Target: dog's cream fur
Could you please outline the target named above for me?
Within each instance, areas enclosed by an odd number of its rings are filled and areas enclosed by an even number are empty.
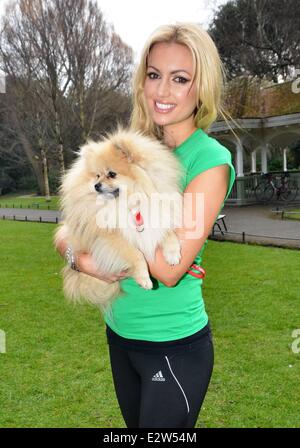
[[[140,286],[146,289],[152,288],[146,260],[154,261],[156,247],[160,244],[166,261],[172,265],[180,263],[180,243],[173,229],[180,225],[182,217],[182,195],[180,191],[180,180],[183,173],[181,165],[171,151],[158,141],[132,131],[120,129],[99,142],[90,141],[81,148],[78,158],[64,176],[60,190],[63,221],[55,235],[55,242],[64,237],[75,251],[90,252],[100,271],[115,273],[128,269],[128,275],[133,277]],[[77,272],[67,266],[63,269],[64,291],[67,298],[76,301],[83,299],[101,306],[103,310],[107,310],[113,299],[121,293],[119,282],[108,283],[85,274]],[[156,207],[149,212],[149,199],[162,192],[165,198],[172,197],[171,207],[166,206]],[[144,223],[144,230],[140,232],[133,226],[128,226],[125,221],[132,219],[132,210],[140,210]],[[125,205],[125,214],[121,216],[117,211],[119,225],[109,223],[108,219],[115,205],[117,210],[120,203]],[[102,192],[97,192],[94,186],[101,183]],[[115,198],[110,192],[115,192],[119,187],[119,195]],[[152,222],[159,223],[158,227],[151,228]],[[115,173],[115,177],[110,177],[109,171]]]

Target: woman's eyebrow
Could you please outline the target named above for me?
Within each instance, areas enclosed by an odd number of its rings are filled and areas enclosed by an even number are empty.
[[[178,69],[170,72],[171,74],[175,74],[180,72],[184,72],[188,74],[190,77],[191,75],[186,70],[182,69]],[[150,65],[146,68],[150,69],[148,68],[152,68],[158,72],[161,72],[155,67]]]

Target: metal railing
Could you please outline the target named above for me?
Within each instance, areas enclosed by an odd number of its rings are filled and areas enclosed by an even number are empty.
[[[237,177],[234,184],[231,192],[225,204],[234,204],[241,205],[266,203],[263,201],[258,200],[255,194],[255,189],[259,183],[263,182],[263,177],[264,173],[254,173],[248,174],[242,177]],[[298,186],[298,190],[297,195],[292,201],[285,201],[280,196],[278,200],[275,191],[271,201],[273,204],[280,203],[291,204],[300,202],[300,171],[293,171],[287,172],[279,171],[277,172],[271,172],[272,177],[276,183],[276,185],[279,185],[279,180],[284,174],[288,174],[288,177],[291,182],[296,182]]]

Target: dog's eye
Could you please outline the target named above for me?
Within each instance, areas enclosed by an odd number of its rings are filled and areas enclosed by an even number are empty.
[[[97,173],[96,178],[99,179],[100,177],[99,173],[98,175]]]
[[[116,177],[116,173],[112,171],[109,171],[107,175],[107,177],[114,178]]]

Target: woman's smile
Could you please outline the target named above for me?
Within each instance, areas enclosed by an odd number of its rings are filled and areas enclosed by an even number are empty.
[[[165,114],[168,113],[172,112],[176,106],[176,104],[168,103],[163,103],[159,101],[154,101],[154,108],[156,112]]]

